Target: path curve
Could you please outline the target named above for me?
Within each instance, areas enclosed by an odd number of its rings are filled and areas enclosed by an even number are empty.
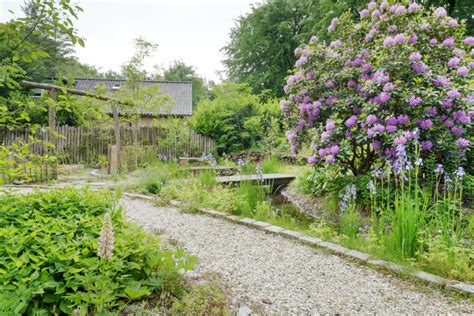
[[[435,290],[420,291],[410,283],[350,262],[338,257],[284,238],[222,220],[202,215],[183,213],[174,208],[157,207],[148,202],[140,200],[123,199],[122,204],[126,210],[126,217],[141,224],[146,229],[157,229],[167,238],[178,241],[189,253],[198,257],[197,273],[219,273],[224,281],[231,287],[237,301],[250,301],[263,306],[266,312],[273,314],[315,313],[364,314],[372,313],[390,314],[428,314],[451,313],[474,314],[474,306],[467,301],[460,301],[445,296]]]

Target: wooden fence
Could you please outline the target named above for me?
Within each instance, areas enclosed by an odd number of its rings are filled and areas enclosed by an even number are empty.
[[[56,133],[49,132],[45,129],[36,131],[34,135],[38,142],[30,138],[31,131],[23,128],[14,130],[0,129],[0,144],[7,146],[21,142],[30,143],[30,152],[38,155],[51,154],[58,157],[58,162],[70,164],[79,163],[93,164],[107,157],[108,146],[115,143],[113,128],[57,126]],[[137,131],[138,143],[140,147],[154,147],[158,155],[169,158],[175,158],[181,156],[195,156],[205,152],[211,152],[215,147],[215,140],[198,134],[187,127],[183,127],[179,129],[165,129],[158,127],[140,127]],[[134,132],[132,128],[122,127],[120,131],[122,146],[133,146]],[[49,147],[44,143],[50,143],[55,146]]]

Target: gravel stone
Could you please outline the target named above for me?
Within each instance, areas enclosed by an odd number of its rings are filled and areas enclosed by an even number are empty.
[[[142,224],[145,229],[160,229],[165,239],[171,239],[180,242],[187,252],[198,257],[196,273],[218,273],[230,287],[236,301],[260,303],[271,298],[271,304],[262,305],[266,314],[381,314],[385,315],[402,314],[474,314],[474,306],[467,300],[456,300],[430,288],[422,292],[418,291],[413,284],[343,259],[339,257],[285,238],[223,220],[199,214],[182,213],[178,209],[157,207],[146,201],[123,199],[121,203],[125,206],[127,218]]]

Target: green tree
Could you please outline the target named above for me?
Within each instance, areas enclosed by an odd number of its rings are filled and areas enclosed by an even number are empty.
[[[251,13],[238,19],[235,27],[230,32],[230,42],[222,49],[226,55],[225,63],[230,80],[249,84],[255,93],[259,93],[264,90],[270,90],[272,96],[283,96],[284,79],[296,60],[292,51],[301,43],[311,36],[317,10],[318,0],[274,0],[252,7]]]
[[[143,81],[147,79],[148,74],[144,67],[144,63],[147,58],[151,57],[157,49],[157,44],[150,42],[143,38],[134,39],[135,48],[135,52],[129,61],[122,65],[122,75],[125,80],[124,84],[118,91],[114,93],[114,96],[130,105],[128,106],[120,106],[121,112],[127,116],[132,121],[134,129],[133,139],[136,154],[138,151],[138,126],[142,113],[162,111],[171,111],[174,104],[174,100],[170,96],[160,93],[160,84],[143,85]],[[135,155],[135,168],[138,168],[138,155]]]
[[[74,44],[78,42],[83,46],[83,40],[78,36],[72,20],[77,19],[77,13],[82,10],[79,6],[73,5],[70,0],[36,0],[35,4],[38,12],[33,18],[29,17],[14,19],[4,23],[0,23],[0,127],[9,127],[30,124],[29,112],[35,105],[21,87],[20,81],[28,77],[27,72],[21,67],[49,56],[48,54],[31,41],[32,35],[44,33],[53,36],[63,36],[63,40]],[[17,144],[11,148],[0,145],[0,183],[4,176],[12,179],[25,178],[24,169],[42,158],[29,153],[28,145]]]
[[[248,149],[259,144],[264,137],[266,124],[270,124],[270,118],[265,116],[260,110],[265,108],[262,104],[261,97],[252,93],[251,89],[248,85],[226,82],[220,85],[215,86],[213,91],[215,95],[214,100],[204,100],[199,103],[196,111],[190,121],[191,127],[197,132],[210,137],[216,140],[218,153],[238,151]]]
[[[192,101],[193,109],[195,109],[198,102],[204,99],[207,99],[209,95],[209,90],[206,85],[205,80],[197,74],[193,66],[187,65],[181,60],[175,60],[164,72],[162,78],[163,80],[178,81],[192,81]]]
[[[307,42],[312,35],[316,35],[321,40],[328,40],[328,28],[332,19],[341,15],[349,10],[354,21],[359,19],[359,10],[368,4],[371,0],[268,0],[261,4],[252,6],[251,12],[244,16],[239,17],[235,27],[231,30],[229,43],[222,49],[226,56],[224,61],[229,79],[238,83],[248,83],[256,94],[266,89],[270,90],[272,96],[279,97],[283,96],[284,79],[294,66],[296,59],[293,53],[294,49],[303,43]],[[466,19],[467,32],[468,36],[474,34],[474,0],[421,0],[420,4],[426,7],[437,6],[442,6],[446,7],[450,15],[459,19]],[[408,3],[407,0],[403,1],[387,0],[392,4],[400,2]]]

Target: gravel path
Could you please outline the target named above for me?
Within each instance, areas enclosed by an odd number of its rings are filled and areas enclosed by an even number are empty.
[[[230,286],[237,301],[250,301],[263,306],[265,311],[271,314],[343,313],[364,314],[375,313],[391,315],[396,314],[442,314],[451,313],[474,314],[474,306],[466,301],[458,301],[444,296],[438,292],[429,290],[422,293],[409,283],[352,263],[340,258],[277,236],[210,217],[183,213],[176,209],[157,207],[147,202],[137,200],[123,199],[127,217],[142,224],[146,229],[160,229],[165,237],[180,242],[189,253],[198,257],[197,273],[219,273],[224,281]]]

